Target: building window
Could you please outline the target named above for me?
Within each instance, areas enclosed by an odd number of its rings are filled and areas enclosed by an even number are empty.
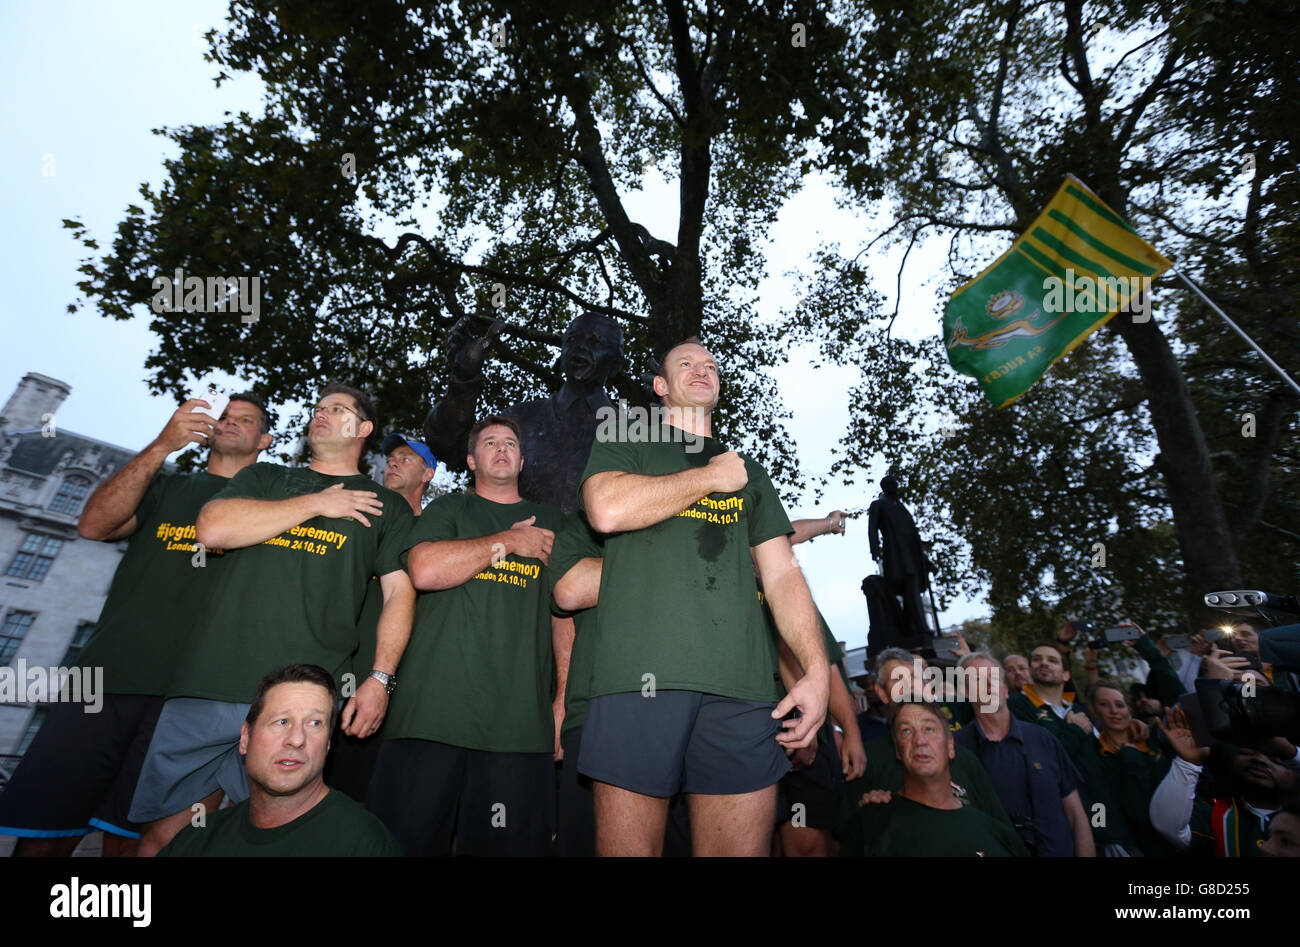
[[[82,621],[78,623],[76,631],[62,660],[61,666],[70,668],[78,666],[80,655],[84,647],[95,630],[96,622]]]
[[[11,610],[0,627],[0,666],[8,666],[20,646],[35,618],[35,614],[31,612]]]
[[[28,533],[7,570],[7,575],[37,581],[43,580],[64,542],[63,540],[34,533]]]
[[[90,482],[83,477],[69,477],[64,480],[55,496],[51,501],[48,507],[50,512],[77,515],[90,491]]]

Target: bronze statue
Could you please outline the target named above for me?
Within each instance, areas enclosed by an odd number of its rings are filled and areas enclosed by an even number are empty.
[[[930,646],[931,637],[922,602],[922,593],[929,589],[929,574],[936,571],[925,552],[912,516],[898,497],[898,482],[893,476],[887,475],[881,479],[882,496],[870,505],[868,513],[868,538],[872,558],[881,564],[884,584],[891,601],[902,598],[900,641],[890,643],[909,648]]]
[[[574,319],[563,334],[560,364],[564,382],[549,398],[524,401],[502,411],[520,425],[525,463],[519,479],[520,494],[527,500],[555,506],[567,512],[576,511],[579,480],[594,441],[600,408],[614,409],[604,387],[621,370],[623,354],[622,328],[615,320],[590,310]],[[466,436],[475,419],[477,401],[484,382],[482,368],[494,331],[477,338],[467,317],[455,325],[447,338],[452,378],[448,394],[434,405],[424,423],[425,440],[451,470],[465,470]]]

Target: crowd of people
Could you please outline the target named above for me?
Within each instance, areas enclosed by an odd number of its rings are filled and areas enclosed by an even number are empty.
[[[1197,639],[1183,652],[1139,634],[1133,646],[1152,671],[1137,688],[1096,678],[1096,653],[1084,649],[1082,679],[1072,677],[1074,624],[1024,657],[959,649],[958,671],[982,685],[919,698],[920,653],[886,648],[865,680],[852,681],[791,549],[795,543],[844,529],[843,515],[790,521],[764,468],[712,437],[721,376],[713,356],[694,338],[667,350],[653,384],[667,423],[692,436],[596,438],[581,477],[577,513],[524,499],[518,486],[527,458],[517,421],[501,414],[480,418],[467,437],[471,489],[426,500],[438,461],[424,442],[393,433],[384,438],[382,486],[359,469],[377,420],[369,395],[349,385],[327,384],[311,409],[306,467],[258,462],[271,440],[268,410],[254,394],[235,394],[219,419],[194,399],[180,406],[156,440],[99,487],[80,516],[82,537],[128,544],[82,665],[103,668],[103,711],[56,702],[0,800],[0,833],[18,836],[15,855],[69,855],[85,833],[103,829],[105,855],[1033,855],[1300,854],[1300,764],[1295,746],[1280,738],[1200,747],[1175,702],[1200,675],[1286,687],[1285,672],[1260,664],[1254,626],[1236,624],[1231,653]],[[192,475],[165,469],[167,457],[195,440],[208,448],[206,468]]]

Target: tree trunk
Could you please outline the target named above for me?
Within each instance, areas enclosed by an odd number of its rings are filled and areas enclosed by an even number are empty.
[[[1208,447],[1184,377],[1167,339],[1152,320],[1135,325],[1125,313],[1118,314],[1109,324],[1124,340],[1140,371],[1160,451],[1156,461],[1165,483],[1185,570],[1185,601],[1193,632],[1208,623],[1209,614],[1202,597],[1210,591],[1239,587],[1241,578],[1234,543],[1214,477]],[[1118,562],[1122,562],[1123,550],[1114,550]]]

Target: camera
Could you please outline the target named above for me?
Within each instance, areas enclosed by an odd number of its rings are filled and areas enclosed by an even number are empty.
[[[1199,745],[1208,745],[1209,739],[1240,744],[1250,744],[1280,735],[1293,743],[1300,740],[1300,695],[1274,687],[1249,688],[1241,682],[1202,679],[1197,681],[1195,693],[1186,695],[1180,702]]]

